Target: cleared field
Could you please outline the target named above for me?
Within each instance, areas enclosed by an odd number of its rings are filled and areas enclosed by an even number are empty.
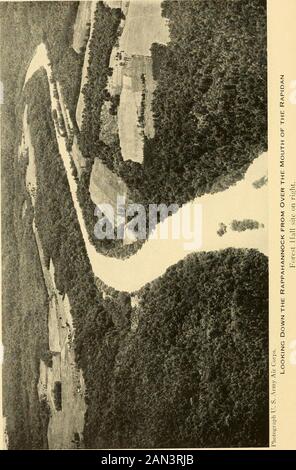
[[[38,386],[39,400],[46,400],[50,408],[50,417],[47,436],[49,449],[63,449],[72,448],[78,445],[77,436],[79,436],[79,446],[83,447],[82,436],[86,408],[85,399],[85,386],[82,373],[77,367],[75,361],[75,355],[72,343],[75,334],[68,296],[60,294],[55,285],[55,273],[54,266],[51,259],[48,269],[45,262],[44,255],[36,227],[33,225],[36,240],[45,283],[49,297],[48,328],[49,346],[52,356],[52,366],[48,367],[44,362],[40,360],[40,372]],[[62,406],[61,410],[57,410],[54,395],[55,382],[61,382],[61,400]],[[76,434],[76,443],[73,442]]]
[[[165,18],[161,16],[161,0],[138,0],[129,2],[128,12],[126,16],[126,20],[124,29],[120,39],[120,50],[124,50],[129,55],[143,55],[147,56],[151,55],[150,49],[153,42],[165,44],[169,41],[169,31],[167,22]]]
[[[199,235],[200,228],[201,206],[203,215],[202,232],[207,235],[202,238],[202,248],[194,237],[189,241],[187,232],[177,239],[170,237],[166,238],[150,237],[137,253],[124,261],[102,255],[98,253],[90,241],[81,207],[77,197],[77,183],[73,175],[71,165],[71,157],[67,150],[65,138],[59,135],[56,128],[56,134],[59,151],[66,171],[71,194],[84,242],[92,269],[95,276],[100,278],[104,283],[115,289],[130,292],[137,290],[147,283],[163,274],[168,267],[185,258],[192,251],[213,251],[230,247],[235,248],[250,248],[259,250],[264,254],[268,253],[267,232],[268,223],[266,219],[267,213],[265,202],[269,199],[266,197],[267,185],[262,186],[260,195],[262,204],[258,204],[258,189],[255,189],[252,183],[266,174],[267,170],[267,154],[263,153],[255,159],[242,180],[233,185],[229,189],[212,194],[207,194],[197,197],[181,207],[178,212],[157,225],[156,231],[171,227],[175,222],[180,229],[183,216],[185,221],[193,214],[197,214],[195,220],[197,225],[191,234],[197,233]],[[231,231],[231,238],[227,235],[219,237],[217,230],[221,221],[221,213],[225,214],[226,206],[229,210],[224,224],[235,219],[254,219],[264,224],[264,230],[260,230],[260,236],[257,231],[235,232]],[[105,177],[103,171],[98,171],[100,163],[96,162],[98,169],[92,176],[94,182],[99,188],[102,178],[107,183],[107,170],[102,164],[102,170],[106,170]],[[36,71],[35,65],[37,61],[39,51],[37,50],[33,59],[27,73],[27,79],[30,79],[31,70]],[[52,84],[49,82],[51,92],[52,108],[55,109],[55,102],[51,91]],[[93,199],[96,195],[96,188],[92,188]],[[45,69],[48,60],[45,54]],[[98,202],[106,202],[105,194],[103,199]],[[38,59],[39,67],[44,63]],[[172,229],[167,233],[172,235]],[[46,69],[49,77],[50,70]],[[113,172],[108,172],[114,177]],[[113,194],[111,200],[115,199]],[[133,276],[129,275],[133,272]]]
[[[75,447],[74,440],[75,434],[79,435],[80,443],[79,447],[83,447],[82,435],[84,424],[84,415],[86,410],[85,399],[84,401],[85,387],[82,372],[76,368],[74,353],[67,342],[61,352],[53,355],[52,360],[52,367],[48,367],[43,361],[40,361],[40,367],[38,388],[38,392],[40,399],[46,399],[49,405],[51,414],[48,429],[48,441],[49,449],[67,449]],[[62,394],[61,399],[62,409],[57,412],[54,397],[54,387],[56,382],[61,382],[61,386]]]
[[[122,31],[118,43],[112,50],[109,66],[113,69],[113,73],[108,82],[108,90],[112,95],[120,94],[120,101],[118,109],[118,121],[119,137],[123,160],[132,160],[142,164],[143,158],[143,133],[151,139],[154,135],[154,126],[152,110],[153,93],[156,85],[152,75],[151,45],[155,42],[166,44],[169,40],[169,31],[166,19],[161,16],[161,1],[154,1],[140,0],[129,2],[125,7],[125,20],[122,20],[121,27]],[[139,125],[139,119],[143,112],[141,127]],[[104,126],[109,125],[103,115]],[[111,6],[114,2],[107,2]],[[142,103],[142,94],[145,99]]]
[[[92,170],[89,189],[91,198],[94,203],[99,206],[103,203],[107,203],[111,205],[115,210],[117,202],[117,196],[123,196],[127,194],[127,188],[124,182],[105,166],[99,159],[95,159]]]
[[[125,3],[120,0],[104,0],[104,4],[109,6],[111,8],[120,8],[122,7],[122,3]]]
[[[152,109],[153,98],[153,94],[155,90],[156,86],[156,82],[153,78],[152,69],[152,59],[149,57],[145,57],[146,66],[145,69],[145,80],[143,92],[144,92],[144,98],[145,102],[141,104],[144,108],[144,132],[145,136],[149,138],[153,138],[155,133],[154,121]]]
[[[61,346],[59,330],[58,317],[59,314],[57,302],[55,297],[53,297],[50,302],[49,307],[48,320],[49,342],[49,347],[50,351],[56,353],[60,353],[61,351]]]
[[[18,156],[19,158],[24,157],[28,157],[28,162],[25,179],[26,179],[26,187],[31,197],[31,200],[33,207],[35,202],[35,197],[37,185],[35,158],[34,149],[32,145],[30,131],[27,118],[27,104],[25,107],[23,118],[23,128],[21,144],[19,145]]]
[[[110,58],[109,66],[113,69],[113,75],[110,77],[108,87],[110,93],[115,94],[120,90],[122,83],[123,66],[126,58],[129,59],[133,56],[151,56],[151,45],[155,42],[165,44],[169,43],[169,32],[167,20],[161,16],[161,0],[152,1],[140,0],[139,1],[123,2],[121,8],[125,15],[125,20],[122,20],[120,27],[121,31],[118,44],[113,49]],[[109,1],[108,5],[112,6],[115,2]]]
[[[122,155],[124,160],[132,160],[141,163],[143,159],[143,137],[141,128],[139,125],[139,118],[141,106],[142,91],[133,91],[130,78],[125,76],[123,78],[123,86],[120,98],[120,104],[118,110],[118,121],[120,144]]]
[[[91,1],[80,1],[74,26],[73,39],[72,47],[78,54],[82,48],[85,44],[86,39],[87,40],[89,28],[88,24],[91,20]]]
[[[122,68],[123,84],[120,98],[120,102],[118,110],[118,119],[119,135],[122,154],[124,160],[131,160],[142,163],[143,159],[143,133],[150,138],[154,136],[154,124],[152,110],[153,93],[157,83],[153,80],[152,71],[152,61],[150,56],[132,56]],[[142,107],[144,111],[143,122],[140,126],[139,122],[141,117]]]
[[[65,346],[64,353],[64,357],[61,361],[60,372],[60,378],[62,386],[62,410],[53,412],[49,422],[48,433],[48,441],[50,449],[66,449],[75,447],[74,440],[75,434],[78,434],[82,442],[82,434],[84,425],[84,416],[86,409],[84,398],[85,387],[81,372],[72,365],[73,357],[73,353]],[[81,441],[80,448],[84,446]]]

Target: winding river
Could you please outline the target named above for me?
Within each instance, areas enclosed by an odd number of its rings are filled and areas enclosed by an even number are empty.
[[[73,202],[89,259],[94,275],[99,278],[107,285],[121,291],[133,292],[163,274],[172,265],[183,259],[190,253],[198,251],[209,251],[225,249],[229,247],[238,248],[255,248],[267,255],[268,245],[267,215],[268,209],[268,189],[266,184],[257,190],[252,183],[267,174],[267,154],[260,154],[250,166],[243,180],[224,191],[214,194],[207,194],[194,200],[180,208],[178,212],[158,225],[156,230],[165,229],[174,224],[178,225],[180,220],[184,220],[194,214],[202,212],[202,226],[191,227],[194,233],[201,229],[202,245],[188,247],[188,239],[182,235],[177,239],[169,238],[164,240],[154,237],[154,232],[136,254],[125,260],[107,257],[97,252],[94,246],[90,243],[81,208],[77,196],[77,184],[73,176],[71,168],[71,154],[67,151],[65,137],[60,135],[55,122],[56,137],[60,154],[65,168]],[[25,85],[36,71],[43,67],[47,73],[52,110],[57,109],[58,101],[53,92],[54,84],[52,79],[52,72],[45,44],[41,43],[37,48],[34,56],[28,68],[25,80]],[[222,237],[217,234],[220,222],[229,225],[233,219],[241,220],[246,219],[252,219],[257,221],[261,224],[259,230],[247,230],[243,232],[235,232],[229,229]]]

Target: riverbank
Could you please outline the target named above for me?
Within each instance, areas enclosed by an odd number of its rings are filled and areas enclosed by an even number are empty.
[[[213,194],[207,194],[181,207],[178,212],[171,217],[166,219],[161,225],[167,226],[187,211],[193,214],[197,205],[202,205],[202,246],[196,251],[208,251],[224,249],[229,247],[238,248],[255,248],[264,253],[268,253],[267,240],[267,185],[259,189],[254,188],[252,183],[266,174],[267,170],[267,155],[263,154],[252,163],[243,180],[224,191]],[[60,135],[55,123],[56,137],[60,154],[65,168],[74,206],[88,256],[94,275],[99,278],[106,284],[118,290],[133,292],[164,273],[168,267],[184,258],[196,249],[187,250],[185,246],[188,241],[184,236],[177,240],[172,239],[164,240],[154,240],[152,233],[147,241],[137,253],[126,260],[120,260],[104,256],[97,252],[94,246],[90,243],[81,208],[77,196],[77,183],[72,173],[71,162],[71,156],[66,147],[66,142],[64,137]],[[246,218],[250,218],[264,224],[264,228],[258,231],[230,232],[220,238],[217,233],[220,223],[233,219],[241,220]],[[43,65],[49,78],[51,75],[45,45],[40,45],[29,67],[26,77],[26,83],[34,72]],[[57,101],[52,94],[53,84],[49,81],[52,111],[57,108]]]
[[[59,449],[72,448],[76,446],[83,447],[83,440],[84,418],[86,407],[84,396],[85,392],[85,386],[82,371],[77,368],[73,343],[75,333],[69,300],[67,294],[61,295],[55,285],[55,269],[51,259],[48,267],[38,232],[33,217],[32,228],[37,247],[45,285],[49,301],[47,326],[48,330],[48,350],[51,356],[51,365],[46,364],[41,358],[39,375],[38,392],[40,402],[48,404],[49,418],[47,436],[49,449]],[[26,174],[26,186],[31,199],[33,210],[36,202],[37,182],[36,167],[34,150],[31,140],[30,129],[27,119],[28,108],[26,104],[23,120],[23,146],[26,151],[26,157],[28,158]],[[57,406],[54,390],[58,382],[61,388],[61,407]]]

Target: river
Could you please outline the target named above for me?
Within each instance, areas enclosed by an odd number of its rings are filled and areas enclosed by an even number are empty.
[[[255,248],[267,255],[268,249],[268,219],[267,215],[268,207],[268,188],[266,184],[257,190],[252,183],[267,174],[267,154],[262,154],[256,158],[249,168],[243,180],[226,190],[215,194],[207,194],[194,200],[180,208],[178,212],[157,226],[164,228],[177,221],[180,217],[184,217],[189,213],[193,214],[201,208],[202,212],[202,245],[198,248],[194,247],[190,248],[186,247],[187,239],[182,236],[176,240],[172,238],[165,240],[153,239],[153,233],[139,251],[128,259],[122,260],[105,256],[97,252],[94,246],[90,243],[81,208],[77,196],[77,185],[71,169],[71,154],[67,151],[65,137],[61,136],[55,124],[56,136],[59,150],[66,172],[73,202],[88,256],[94,275],[99,278],[107,285],[121,291],[133,292],[139,289],[149,282],[164,274],[168,267],[183,259],[191,252],[221,250],[229,247],[240,248]],[[50,91],[52,110],[57,109],[57,100],[53,95],[53,83],[48,79],[53,76],[49,62],[46,47],[42,42],[37,48],[27,71],[25,84],[40,67],[44,67],[47,74]],[[243,232],[236,232],[229,230],[222,237],[216,234],[220,223],[228,224],[234,219],[240,220],[247,219],[254,219],[264,226],[257,230],[247,230]]]

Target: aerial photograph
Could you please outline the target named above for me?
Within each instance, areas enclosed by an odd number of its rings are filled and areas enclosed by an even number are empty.
[[[51,449],[126,449],[263,448],[269,446],[269,422],[268,181],[267,110],[267,0],[108,0],[100,1],[0,1],[2,264],[2,407],[0,411],[2,447],[10,450]]]

